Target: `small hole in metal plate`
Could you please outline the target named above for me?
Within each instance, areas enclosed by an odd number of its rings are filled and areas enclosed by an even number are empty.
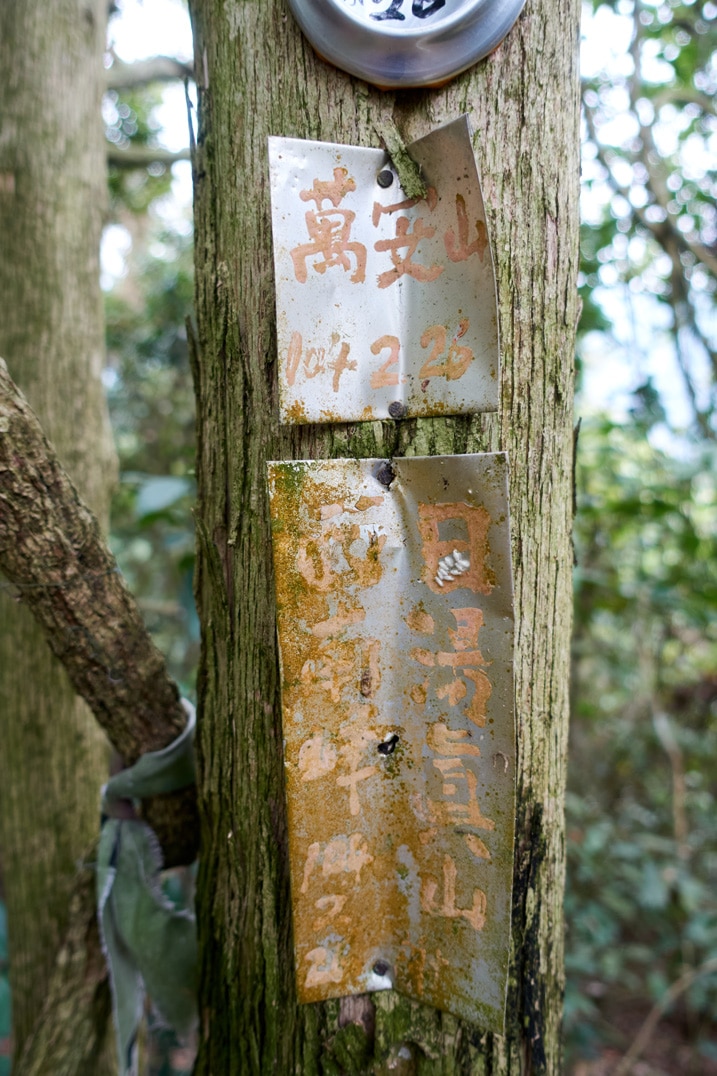
[[[377,480],[384,486],[389,487],[395,478],[395,472],[389,462],[385,462],[381,467],[376,474]]]
[[[399,741],[399,736],[394,733],[388,739],[383,742],[378,744],[377,747],[378,752],[384,756],[388,756],[394,752],[396,746]]]
[[[394,177],[392,172],[388,169],[383,169],[377,176],[377,182],[379,186],[385,189],[392,185]]]

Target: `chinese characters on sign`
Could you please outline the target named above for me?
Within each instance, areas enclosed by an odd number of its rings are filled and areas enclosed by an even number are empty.
[[[282,422],[337,422],[388,417],[392,403],[404,415],[430,415],[495,410],[498,400],[498,351],[495,285],[484,210],[465,116],[434,131],[410,148],[429,185],[425,200],[406,198],[382,151],[287,139],[270,138],[273,235],[276,279],[280,401]],[[392,181],[386,187],[378,182],[379,174]]]
[[[503,454],[394,460],[395,477],[387,488],[384,460],[270,463],[269,472],[280,647],[294,927],[299,997],[307,1002],[390,987],[498,1032],[502,1029],[509,953],[515,773],[512,667],[512,608],[506,462]]]
[[[520,13],[524,0],[288,0],[290,10],[304,33],[322,59],[381,88],[400,88],[442,85],[494,50],[508,32]]]
[[[424,20],[434,15],[446,6],[446,0],[373,0],[374,5],[381,5],[370,12],[369,18],[374,21],[396,21],[405,22],[407,17],[403,10],[408,10],[415,19]],[[348,5],[355,6],[357,0],[344,0]],[[359,5],[364,6],[364,0],[358,0]]]

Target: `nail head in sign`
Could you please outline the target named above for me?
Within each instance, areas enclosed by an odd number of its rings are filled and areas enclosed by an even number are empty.
[[[384,89],[442,85],[494,50],[512,27],[523,7],[524,0],[289,0],[290,7],[300,27],[320,56],[345,71]]]

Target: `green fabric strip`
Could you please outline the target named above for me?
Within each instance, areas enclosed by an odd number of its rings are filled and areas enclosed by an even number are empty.
[[[181,1035],[189,1032],[196,1024],[197,949],[195,920],[192,911],[175,909],[162,894],[159,877],[162,864],[161,852],[155,834],[143,821],[106,819],[100,835],[96,881],[99,925],[110,977],[120,1076],[137,1076],[136,1043],[146,992],[162,1018]],[[195,724],[193,707],[183,699],[188,716],[187,728],[168,748],[143,756],[133,767],[113,777],[104,790],[103,809],[111,811],[112,801],[121,798],[138,799],[183,788],[194,781],[193,737]]]

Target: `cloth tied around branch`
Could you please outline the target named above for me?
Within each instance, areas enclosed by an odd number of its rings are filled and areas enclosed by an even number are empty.
[[[111,817],[121,800],[138,800],[184,788],[195,782],[194,750],[195,710],[191,703],[182,699],[188,723],[178,738],[162,750],[143,755],[133,766],[113,776],[103,789],[102,804],[104,820],[99,840],[96,887],[100,933],[109,971],[120,1076],[135,1076],[137,1069],[136,1042],[147,992],[161,1018],[180,1035],[188,1034],[196,1025],[197,946],[195,917],[191,910],[177,910],[162,894],[159,875],[162,867],[161,849],[153,831],[144,821]]]

